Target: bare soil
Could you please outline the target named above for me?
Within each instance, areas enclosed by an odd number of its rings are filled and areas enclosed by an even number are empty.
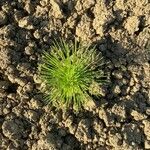
[[[0,149],[5,150],[99,150],[150,150],[150,0],[56,0],[0,0]],[[41,82],[37,76],[37,65],[43,51],[49,49],[53,38],[62,37],[69,41],[76,38],[81,41],[92,45],[96,44],[98,49],[102,54],[108,65],[105,66],[103,70],[110,78],[110,83],[101,87],[100,91],[102,95],[100,99],[90,102],[78,113],[68,110],[58,110],[50,106],[45,106],[40,92]]]

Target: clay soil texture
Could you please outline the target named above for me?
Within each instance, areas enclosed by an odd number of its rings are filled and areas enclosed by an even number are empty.
[[[150,0],[56,0],[0,0],[0,150],[146,150],[150,149]],[[75,38],[85,43],[96,45],[96,49],[101,52],[106,62],[108,62],[103,69],[109,78],[109,84],[103,85],[99,91],[102,94],[100,98],[88,103],[80,112],[76,113],[71,110],[59,110],[53,107],[44,104],[42,96],[40,92],[41,82],[37,75],[37,67],[43,51],[50,48],[53,38],[62,37],[67,40],[74,40]]]

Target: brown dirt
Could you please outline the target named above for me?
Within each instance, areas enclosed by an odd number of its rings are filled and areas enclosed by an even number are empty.
[[[150,149],[150,4],[149,0],[61,0],[15,0],[11,1],[5,0],[0,0],[0,149],[3,150],[63,150],[78,150],[82,149],[91,150],[141,150]],[[61,36],[68,40],[72,40],[76,38],[86,43],[97,44],[97,49],[102,52],[103,56],[109,64],[103,70],[110,75],[110,83],[101,88],[102,98],[99,100],[92,101],[84,107],[83,111],[76,113],[72,111],[57,110],[49,106],[45,106],[42,100],[42,95],[39,94],[41,81],[38,78],[36,73],[38,60],[39,60],[42,52],[50,47],[52,39]]]

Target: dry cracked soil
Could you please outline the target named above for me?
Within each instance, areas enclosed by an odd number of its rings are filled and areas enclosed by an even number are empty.
[[[150,150],[150,0],[0,0],[0,150]],[[76,113],[71,110],[59,110],[48,105],[44,105],[42,95],[40,92],[41,82],[38,77],[37,72],[37,64],[41,57],[43,50],[49,49],[53,38],[62,37],[69,41],[75,38],[85,43],[93,44],[97,46],[97,50],[101,52],[108,65],[104,66],[103,70],[109,77],[109,84],[103,85],[99,91],[101,94],[101,98],[97,100],[89,102],[80,112]]]

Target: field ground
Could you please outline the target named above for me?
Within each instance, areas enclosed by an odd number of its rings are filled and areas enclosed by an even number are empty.
[[[81,150],[141,150],[150,149],[150,4],[149,0],[63,0],[59,1],[51,0],[0,0],[0,150]],[[75,113],[72,111],[58,110],[52,107],[44,105],[40,90],[41,84],[37,76],[37,64],[43,51],[49,49],[53,38],[64,37],[67,41],[76,39],[92,45],[96,44],[98,49],[102,54],[108,64],[103,69],[110,79],[110,83],[101,87],[99,91],[102,95],[100,99],[88,103],[81,112]]]

